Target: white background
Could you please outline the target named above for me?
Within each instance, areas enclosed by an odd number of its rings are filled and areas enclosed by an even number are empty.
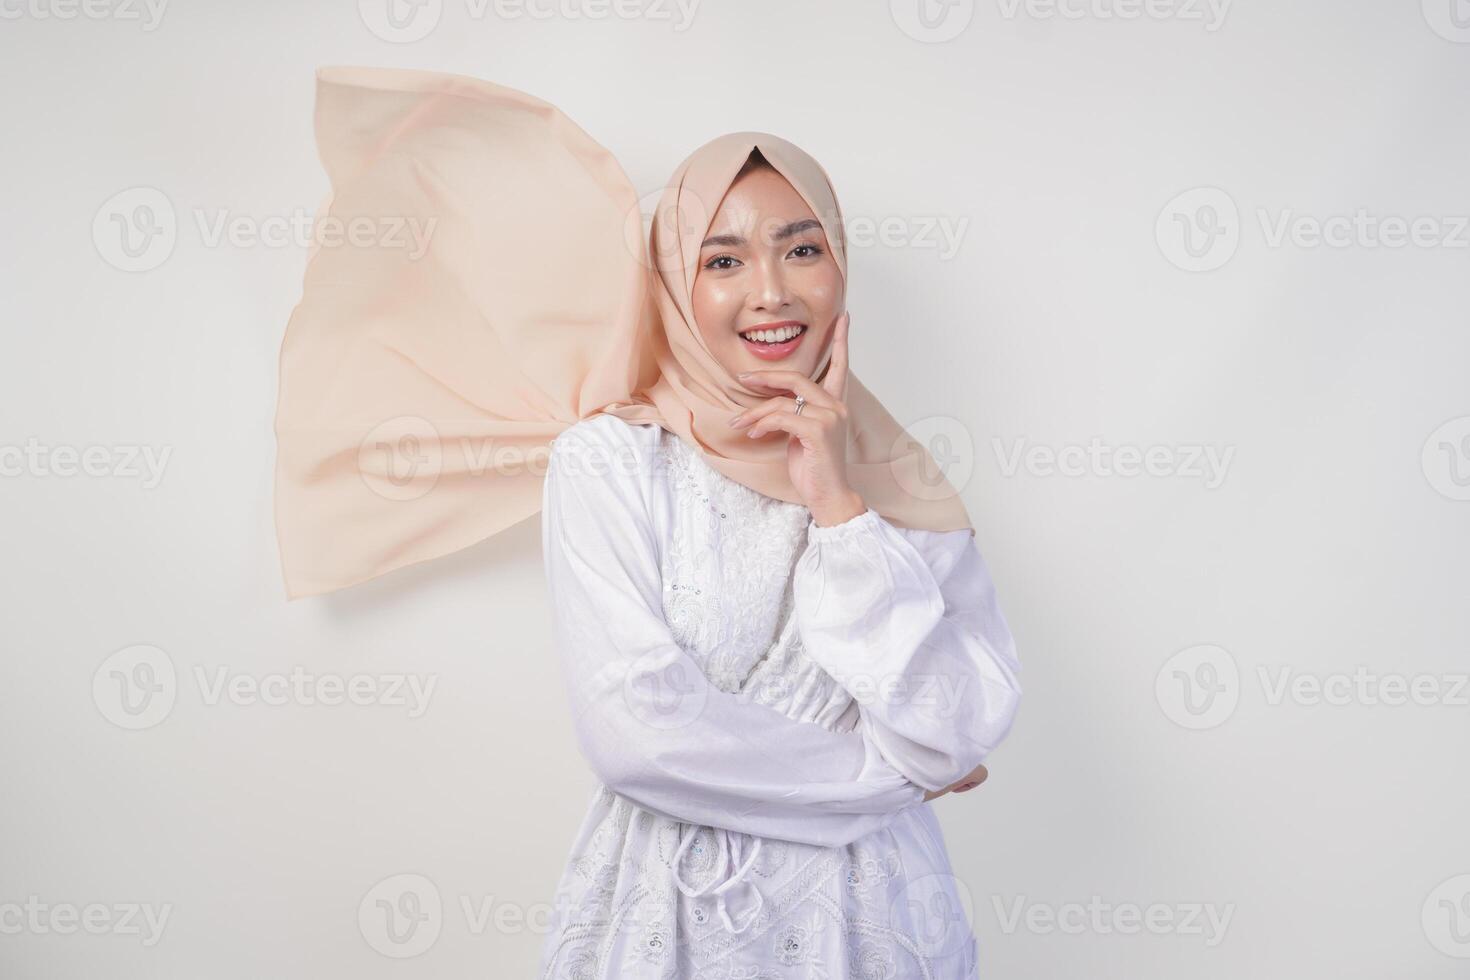
[[[727,130],[783,134],[823,161],[854,228],[891,218],[889,241],[852,248],[853,368],[905,424],[962,436],[957,472],[1018,643],[1026,694],[1018,723],[981,790],[936,804],[973,909],[985,976],[1004,978],[1452,978],[1470,971],[1470,721],[1466,597],[1470,580],[1470,229],[1470,5],[1458,0],[1240,0],[1222,9],[1191,0],[937,3],[925,29],[908,1],[703,0],[687,24],[671,1],[631,18],[561,0],[476,13],[467,0],[420,8],[421,40],[385,40],[384,2],[176,2],[163,7],[0,0],[0,234],[4,352],[0,359],[0,604],[0,974],[7,978],[530,977],[544,937],[538,926],[594,784],[577,751],[553,654],[535,518],[463,553],[325,598],[284,602],[270,510],[277,347],[300,290],[305,247],[209,241],[220,215],[252,227],[311,213],[327,189],[310,129],[316,66],[355,63],[465,72],[557,104],[621,160],[640,192],[655,189],[692,148]],[[219,676],[258,682],[298,667],[317,676],[434,678],[428,708],[211,698]],[[395,960],[357,914],[403,874],[424,876],[444,904],[419,957]],[[130,272],[113,217],[144,218],[137,194],[162,196],[177,226]],[[146,719],[125,712],[116,685],[137,645],[175,694]],[[1081,454],[1095,438],[1103,451],[1161,446],[1154,472],[1128,476]],[[92,474],[63,475],[68,449],[102,447]],[[66,930],[65,911],[96,904],[100,934]],[[1127,905],[1153,910],[1163,935],[1131,927]],[[1392,705],[1394,677],[1434,696]],[[169,453],[156,480],[126,454]],[[170,916],[154,938],[128,905]],[[1229,462],[1213,475],[1190,459],[1208,449]],[[1346,696],[1315,703],[1300,676]],[[1313,225],[1347,233],[1334,246],[1312,239]],[[956,251],[923,229],[962,229]],[[1420,243],[1388,244],[1418,218]],[[1082,464],[1065,472],[1044,464],[1047,451]],[[1230,916],[1221,934],[1192,905]]]

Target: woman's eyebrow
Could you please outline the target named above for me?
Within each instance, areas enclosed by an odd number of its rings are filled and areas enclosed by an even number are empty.
[[[797,220],[777,229],[772,236],[772,241],[783,241],[795,235],[808,230],[821,227],[820,221],[814,218],[807,218]],[[700,247],[720,246],[735,247],[747,244],[747,240],[742,236],[735,234],[724,234],[707,237]]]

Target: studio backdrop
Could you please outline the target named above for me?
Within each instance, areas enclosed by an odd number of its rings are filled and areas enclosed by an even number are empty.
[[[5,555],[0,564],[0,976],[17,978],[532,977],[564,858],[592,791],[555,659],[536,514],[478,545],[329,594],[287,602],[272,507],[278,360],[329,184],[313,140],[315,72],[324,65],[366,65],[465,73],[552,103],[616,157],[639,195],[654,195],[688,152],[720,133],[753,129],[785,136],[823,162],[842,200],[847,232],[853,371],[936,457],[965,502],[1016,641],[1026,697],[983,787],[934,802],[978,941],[982,977],[1455,979],[1470,969],[1470,636],[1470,193],[1470,11],[1461,0],[990,0],[779,3],[771,0],[223,2],[1,1],[0,506]]]

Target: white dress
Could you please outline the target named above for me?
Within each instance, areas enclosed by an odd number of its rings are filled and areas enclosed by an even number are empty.
[[[600,781],[556,892],[540,977],[570,980],[808,980],[841,978],[963,980],[976,976],[976,946],[966,915],[967,888],[951,871],[941,831],[923,791],[948,786],[976,767],[1009,732],[1020,699],[1019,663],[986,566],[970,533],[897,529],[872,510],[841,524],[819,528],[804,506],[769,498],[716,472],[678,438],[660,428],[599,414],[572,425],[554,440],[544,489],[543,540],[558,646],[582,751]]]

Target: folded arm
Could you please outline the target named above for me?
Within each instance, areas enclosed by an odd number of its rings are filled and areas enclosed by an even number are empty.
[[[661,570],[649,499],[653,476],[651,461],[626,423],[605,417],[567,429],[553,443],[544,490],[543,545],[557,635],[581,750],[604,785],[646,808],[681,821],[829,847],[849,843],[887,824],[901,810],[922,801],[924,791],[887,762],[877,744],[861,733],[837,733],[713,687],[673,637],[663,615]]]
[[[798,627],[808,654],[858,700],[870,736],[895,767],[927,790],[942,790],[969,774],[1009,734],[1021,696],[1020,665],[986,564],[968,530],[939,532],[897,529],[872,509],[836,526],[809,525],[808,544],[795,569],[794,596]]]

